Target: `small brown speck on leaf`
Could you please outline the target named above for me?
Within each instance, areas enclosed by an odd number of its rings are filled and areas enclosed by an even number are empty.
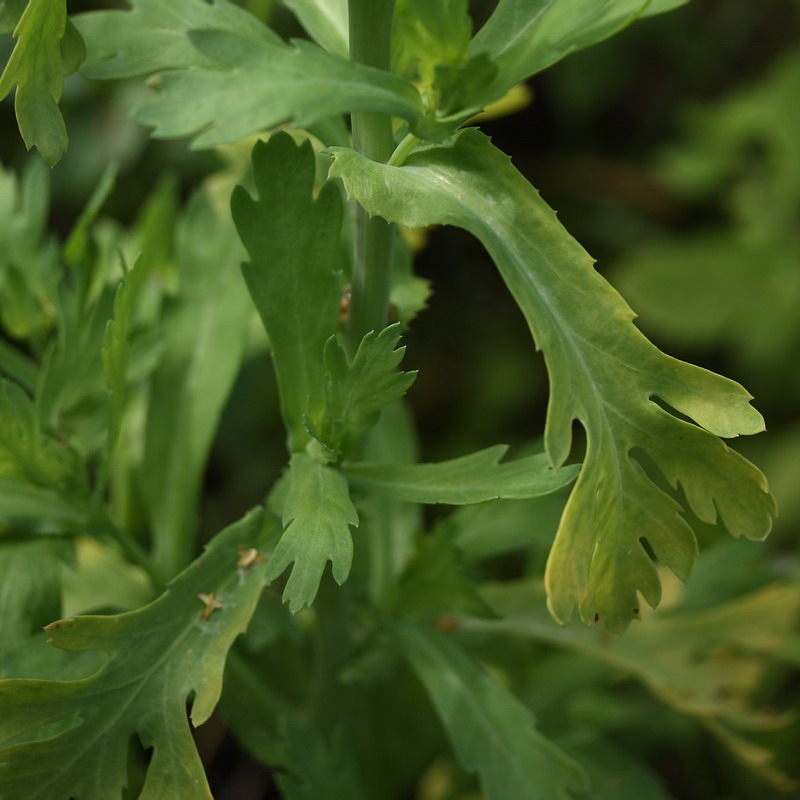
[[[595,613],[593,623],[594,625],[598,624],[600,620],[600,617],[599,613]]]
[[[445,614],[436,621],[435,625],[438,630],[443,633],[450,633],[458,628],[458,620],[453,614]]]
[[[217,609],[222,609],[224,606],[220,601],[216,599],[215,595],[212,591],[211,593],[199,593],[198,598],[202,601],[205,606],[202,616],[204,620],[208,620],[213,612]]]
[[[266,561],[266,557],[262,555],[254,548],[246,548],[242,546],[238,547],[239,557],[237,563],[237,567],[242,568],[248,567],[255,563],[260,563]]]

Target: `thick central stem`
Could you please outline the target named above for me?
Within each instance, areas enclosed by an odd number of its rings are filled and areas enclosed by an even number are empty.
[[[380,331],[387,323],[391,272],[393,231],[390,225],[380,218],[370,219],[360,206],[357,211],[355,245],[348,333],[349,346],[353,352],[363,336],[371,330]],[[391,30],[395,0],[349,0],[350,56],[352,61],[387,70],[391,67]],[[394,147],[391,119],[388,115],[366,112],[354,112],[352,116],[353,148],[369,158],[384,163],[391,157]]]

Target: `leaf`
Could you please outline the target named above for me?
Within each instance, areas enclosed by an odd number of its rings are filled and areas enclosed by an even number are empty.
[[[165,5],[149,0],[137,0],[132,12],[114,11],[92,13],[76,17],[76,23],[89,44],[89,63],[84,72],[88,77],[113,78],[159,73],[153,81],[159,92],[134,112],[136,120],[155,129],[154,136],[169,138],[197,134],[193,144],[196,148],[224,144],[287,122],[302,129],[333,116],[363,109],[403,117],[419,135],[441,138],[447,132],[439,124],[425,118],[419,94],[411,83],[388,72],[356,64],[302,39],[287,44],[251,15],[221,1],[211,5],[198,0],[183,0]]]
[[[108,450],[110,457],[114,452],[121,428],[127,397],[130,326],[130,322],[133,304],[140,288],[147,276],[146,265],[140,258],[117,289],[114,301],[114,315],[107,325],[103,341],[102,357],[104,373],[109,394],[109,419]]]
[[[13,171],[0,168],[0,268],[4,277],[0,284],[0,320],[9,337],[16,340],[31,340],[39,346],[54,326],[53,311],[54,299],[59,272],[57,244],[47,230],[50,193],[49,169],[41,159],[30,158],[19,178]]]
[[[536,343],[543,350],[552,386],[544,442],[553,466],[563,465],[571,447],[573,419],[581,422],[587,433],[587,452],[581,472],[567,505],[548,564],[546,577],[551,611],[559,621],[568,622],[576,605],[587,625],[601,619],[611,631],[624,631],[639,605],[638,592],[653,606],[660,600],[659,575],[641,541],[645,538],[658,559],[685,581],[697,553],[692,530],[679,513],[682,506],[654,484],[630,452],[642,452],[656,464],[672,487],[682,486],[686,504],[699,519],[712,524],[720,520],[733,535],[757,539],[767,536],[775,506],[762,473],[716,438],[763,431],[763,419],[749,403],[750,395],[737,383],[662,354],[632,325],[633,312],[593,268],[591,258],[565,231],[540,196],[479,131],[468,128],[446,145],[431,145],[412,154],[402,168],[369,162],[352,151],[335,150],[331,176],[343,178],[346,191],[370,212],[411,227],[437,223],[458,225],[475,234],[488,250],[528,322]],[[654,396],[698,424],[683,421],[653,401]]]
[[[329,51],[345,58],[349,57],[349,36],[348,5],[347,0],[284,0],[284,4],[293,12],[314,41]]]
[[[327,800],[358,800],[365,797],[358,780],[357,766],[354,762],[352,749],[348,748],[342,736],[334,736],[333,742],[328,742],[319,729],[309,721],[300,721],[290,716],[283,719],[282,730],[287,759],[288,773],[278,773],[277,782],[286,800],[318,800],[323,797]]]
[[[474,562],[533,547],[545,556],[551,545],[570,490],[566,489],[528,500],[501,500],[460,507],[445,518],[445,524],[452,528],[459,548],[467,562]]]
[[[168,343],[152,380],[141,473],[155,538],[155,556],[164,574],[173,575],[190,559],[196,525],[197,504],[206,465],[219,418],[239,370],[244,351],[250,303],[236,267],[242,253],[229,217],[216,214],[199,194],[191,202],[178,231],[177,257],[180,288],[177,299],[165,312],[165,338]]]
[[[585,777],[580,767],[537,731],[531,712],[513,695],[495,681],[451,640],[431,628],[405,623],[393,623],[391,629],[406,658],[429,695],[462,766],[469,772],[477,772],[487,800],[567,800],[573,792],[585,790]]]
[[[483,596],[492,608],[504,618],[498,620],[458,619],[459,630],[469,632],[534,639],[575,650],[625,672],[640,681],[660,700],[678,711],[696,717],[711,728],[727,744],[741,743],[730,726],[760,728],[773,726],[779,721],[770,710],[754,708],[759,683],[770,667],[769,657],[780,652],[791,634],[800,606],[800,589],[796,584],[776,583],[710,609],[666,615],[658,612],[647,618],[646,624],[632,628],[624,637],[611,637],[603,631],[578,627],[558,627],[530,598],[541,591],[531,582],[517,584],[493,585],[484,588]]]
[[[295,453],[291,458],[288,476],[289,487],[283,513],[284,532],[270,560],[265,580],[270,582],[279,577],[290,564],[295,563],[283,594],[284,602],[288,602],[292,614],[314,601],[327,561],[331,560],[333,577],[340,585],[347,579],[352,561],[353,545],[349,527],[358,525],[358,515],[350,500],[346,480],[343,474],[334,468],[318,463],[304,453]]]
[[[244,631],[263,588],[264,564],[256,563],[244,569],[236,569],[239,547],[258,547],[271,522],[262,511],[255,511],[217,535],[201,558],[182,573],[156,601],[139,610],[115,616],[88,616],[58,621],[47,626],[50,642],[63,649],[80,653],[99,650],[108,652],[108,663],[89,677],[75,681],[11,680],[0,682],[0,741],[7,746],[0,753],[0,792],[5,800],[38,800],[73,797],[83,800],[104,800],[121,795],[127,781],[128,740],[137,734],[145,748],[154,748],[140,800],[170,797],[211,798],[186,719],[186,703],[192,697],[190,717],[195,727],[208,720],[219,698],[226,655],[235,638]],[[41,725],[59,724],[56,734],[42,740],[34,740]],[[210,613],[198,597],[212,595],[216,608]]]
[[[401,372],[396,369],[405,352],[405,347],[396,348],[400,338],[400,325],[396,324],[383,329],[376,337],[373,330],[364,336],[352,361],[349,364],[343,348],[333,336],[326,343],[324,353],[326,375],[324,407],[319,425],[322,442],[336,452],[347,453],[377,421],[382,408],[401,399],[416,378],[416,372]]]
[[[59,572],[59,550],[63,543],[46,540],[20,541],[5,541],[0,537],[0,629],[2,636],[0,643],[0,653],[4,653],[13,645],[27,638],[61,612],[61,586]]]
[[[103,10],[74,15],[72,19],[87,45],[87,56],[81,72],[89,79],[116,79],[147,75],[164,69],[209,66],[212,62],[194,46],[188,35],[190,30],[211,29],[228,31],[245,36],[253,35],[281,40],[252,15],[226,0],[207,2],[200,0],[171,0],[168,4],[158,0],[130,0],[130,10]]]
[[[664,789],[658,775],[627,750],[596,733],[585,730],[578,730],[559,740],[559,745],[587,771],[592,789],[589,796],[594,800],[629,800],[634,797],[638,800],[674,800]]]
[[[277,43],[266,38],[260,41],[219,30],[191,32],[190,37],[194,45],[216,63],[214,69],[199,67],[162,73],[158,76],[159,94],[135,110],[134,117],[138,122],[154,128],[153,136],[167,138],[197,134],[193,141],[194,148],[209,147],[240,139],[248,135],[286,123],[302,129],[331,117],[355,111],[370,111],[401,117],[408,121],[412,130],[424,138],[442,138],[447,132],[425,117],[419,95],[411,83],[389,73],[342,59],[305,40],[294,40],[289,44]],[[231,92],[231,80],[240,88]]]
[[[494,614],[479,593],[476,583],[464,573],[463,558],[448,529],[439,529],[436,533],[419,537],[415,553],[403,573],[392,587],[390,606],[394,615],[420,620],[438,617],[446,626],[448,618],[457,613],[479,617]]]
[[[315,157],[309,140],[297,146],[287,133],[277,133],[266,142],[257,142],[253,149],[252,160],[258,199],[254,201],[243,187],[236,187],[231,199],[232,214],[241,238],[251,258],[250,263],[242,264],[242,271],[269,338],[290,452],[300,451],[311,438],[305,429],[305,417],[318,415],[323,404],[324,374],[323,352],[326,342],[338,327],[342,277],[337,270],[337,256],[342,217],[342,201],[335,184],[325,184],[315,200],[312,195],[315,170]]]
[[[345,468],[352,487],[412,502],[466,505],[502,498],[511,499],[524,499],[548,494],[564,487],[574,480],[580,468],[576,465],[553,470],[545,453],[499,464],[508,449],[508,445],[496,445],[475,453],[439,463],[408,464],[351,462]]]
[[[499,67],[493,81],[482,94],[470,98],[473,105],[480,107],[500,98],[511,87],[548,67],[571,53],[599,42],[615,34],[643,13],[654,14],[676,7],[688,0],[657,0],[651,3],[646,0],[499,0],[494,12],[472,40],[469,51],[473,57],[483,54]]]
[[[60,493],[78,495],[84,494],[87,486],[87,479],[82,467],[74,452],[41,431],[33,402],[20,387],[8,380],[0,380],[0,477],[24,484],[55,490]]]
[[[15,110],[20,132],[28,149],[35,146],[46,161],[52,166],[59,161],[67,146],[67,132],[58,106],[63,84],[64,71],[61,47],[67,21],[65,0],[30,0],[14,30],[17,42],[0,80],[0,99],[4,98],[16,85]],[[75,55],[70,58],[68,69],[74,67]],[[70,41],[74,52],[74,38],[71,32]]]
[[[76,533],[86,529],[89,517],[89,508],[80,495],[68,498],[58,491],[33,485],[17,480],[0,477],[0,519],[16,531],[22,531],[40,533]]]

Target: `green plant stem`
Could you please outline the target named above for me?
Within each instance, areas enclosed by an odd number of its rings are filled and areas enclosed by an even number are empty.
[[[395,149],[387,163],[388,165],[397,167],[402,166],[408,156],[420,140],[418,137],[411,133],[408,133]]]
[[[386,324],[388,316],[393,242],[393,227],[380,218],[371,219],[360,206],[357,211],[351,298],[348,325],[348,340],[350,349],[354,352],[363,336],[369,331],[382,329]],[[391,27],[395,0],[349,0],[350,54],[353,61],[388,71],[391,65]],[[387,115],[367,112],[354,112],[352,116],[353,147],[368,158],[385,163],[391,157],[394,146],[391,119]]]
[[[322,579],[314,606],[316,615],[315,636],[315,676],[311,699],[312,712],[317,722],[325,729],[332,730],[341,719],[352,697],[353,688],[342,684],[338,678],[342,666],[351,658],[353,649],[348,585],[338,586],[328,571]]]

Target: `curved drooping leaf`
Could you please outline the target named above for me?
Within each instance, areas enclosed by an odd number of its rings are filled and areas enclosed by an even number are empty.
[[[113,78],[159,73],[153,82],[158,94],[134,111],[136,120],[155,129],[154,136],[170,138],[197,134],[193,144],[201,148],[230,142],[288,121],[301,129],[332,116],[355,111],[373,111],[402,117],[425,138],[442,138],[444,130],[424,116],[420,95],[411,83],[388,72],[353,63],[304,39],[286,43],[251,15],[222,1],[211,5],[198,0],[186,0],[165,4],[137,0],[133,11],[96,12],[76,17],[76,22],[89,43],[89,60],[84,72],[88,77]]]
[[[83,55],[81,38],[67,21],[65,0],[30,0],[14,29],[17,42],[0,79],[0,99],[4,98],[16,85],[15,109],[20,132],[27,148],[36,147],[42,156],[51,166],[59,161],[67,146],[67,133],[58,105],[61,96],[64,75],[74,71],[81,62]]]
[[[475,129],[467,129],[445,145],[429,145],[412,154],[402,168],[372,163],[350,150],[336,150],[331,174],[343,179],[347,192],[370,212],[405,225],[451,224],[466,228],[483,242],[524,314],[537,344],[543,350],[552,386],[544,442],[554,467],[563,464],[572,446],[572,420],[579,420],[588,433],[585,462],[566,508],[548,564],[547,576],[550,610],[559,621],[568,622],[576,605],[588,625],[602,619],[611,631],[625,630],[639,606],[638,592],[653,606],[660,600],[660,581],[641,539],[646,539],[658,559],[685,580],[696,556],[696,541],[681,513],[681,505],[658,487],[630,451],[645,452],[673,487],[682,486],[687,506],[701,519],[712,524],[720,518],[732,535],[758,539],[767,536],[775,506],[762,473],[717,438],[763,431],[763,418],[749,403],[751,396],[735,382],[662,354],[632,324],[634,313],[593,267],[592,259],[566,232],[532,186],[510,165],[510,160]],[[654,396],[696,422],[697,426],[678,418],[654,402]]]
[[[354,462],[344,465],[351,486],[386,496],[417,503],[443,503],[455,505],[467,505],[501,498],[510,499],[524,499],[548,494],[566,486],[576,477],[579,467],[575,465],[554,470],[545,454],[539,454],[500,464],[508,445],[497,445],[468,455],[438,463],[405,464]]]
[[[496,681],[450,639],[429,626],[395,622],[390,626],[412,668],[428,693],[462,766],[468,771],[478,773],[486,800],[568,800],[574,794],[585,790],[585,776],[581,768],[538,731],[531,713],[518,699]]]
[[[255,144],[252,152],[253,170],[258,197],[254,201],[243,187],[238,186],[230,199],[234,221],[251,261],[242,265],[242,271],[269,338],[290,452],[301,451],[310,438],[305,428],[305,419],[319,414],[323,404],[325,373],[323,354],[325,344],[338,328],[342,281],[338,266],[338,247],[343,209],[340,194],[333,184],[325,185],[317,197],[313,197],[315,157],[309,140],[297,146],[289,134],[281,132]]]
[[[6,800],[52,800],[56,797],[101,800],[120,796],[126,783],[129,740],[135,733],[153,753],[139,800],[159,800],[170,797],[210,800],[211,796],[186,719],[186,702],[192,694],[191,720],[196,727],[208,719],[218,701],[226,655],[236,636],[245,630],[262,590],[266,561],[257,559],[245,567],[237,567],[243,549],[259,548],[275,523],[261,511],[254,511],[216,536],[203,555],[172,582],[166,592],[150,605],[136,611],[113,616],[84,616],[52,623],[46,629],[53,644],[67,651],[106,651],[109,660],[93,675],[76,681],[10,680],[0,682],[0,775],[0,795]],[[56,734],[36,740],[41,726],[59,724]]]
[[[331,561],[333,578],[341,585],[349,575],[353,554],[353,545],[349,526],[358,526],[358,515],[350,499],[347,482],[343,474],[334,468],[317,462],[304,453],[295,453],[291,458],[288,476],[289,488],[283,512],[284,532],[270,559],[266,579],[272,581],[279,577],[290,564],[295,563],[282,597],[293,613],[312,603],[317,593],[327,562]]]
[[[500,0],[493,13],[470,43],[470,53],[474,56],[485,54],[498,68],[495,79],[482,95],[475,98],[479,106],[501,97],[510,87],[544,69],[573,52],[592,45],[609,37],[643,14],[660,13],[683,4],[688,0]]]

